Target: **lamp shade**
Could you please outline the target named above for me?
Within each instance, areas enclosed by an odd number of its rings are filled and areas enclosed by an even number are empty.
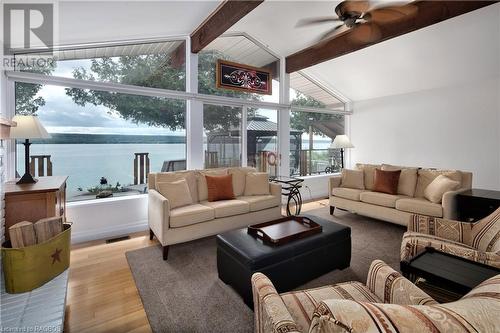
[[[50,134],[46,130],[36,116],[24,116],[18,115],[13,117],[12,121],[17,123],[17,126],[11,128],[9,137],[12,139],[38,139],[51,138]]]
[[[334,149],[345,148],[354,148],[354,146],[350,141],[347,135],[337,135],[332,143],[331,142],[330,148]]]

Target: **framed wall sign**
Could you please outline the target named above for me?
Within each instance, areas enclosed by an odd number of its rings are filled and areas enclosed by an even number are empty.
[[[216,84],[217,88],[221,88],[255,93],[272,95],[272,73],[268,70],[231,62],[219,59],[217,62],[216,75]]]

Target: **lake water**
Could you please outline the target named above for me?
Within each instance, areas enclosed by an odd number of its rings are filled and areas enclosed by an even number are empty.
[[[147,144],[141,143],[119,144],[31,144],[30,155],[50,155],[53,166],[53,175],[68,175],[67,194],[69,201],[72,197],[83,193],[77,189],[82,188],[85,192],[89,187],[98,186],[101,177],[107,178],[109,184],[114,184],[118,182],[122,185],[133,184],[134,170],[133,162],[135,153],[149,152],[151,172],[157,172],[161,170],[164,161],[186,159],[186,145],[182,143]],[[24,148],[23,144],[18,144],[18,150],[17,158],[18,172],[22,175],[24,171]],[[314,145],[315,150],[328,148],[329,142],[317,141]],[[307,141],[302,143],[304,148],[308,146]]]
[[[110,185],[119,182],[123,185],[133,184],[134,170],[134,153],[149,152],[151,172],[160,171],[164,161],[169,160],[185,159],[186,153],[186,144],[181,144],[33,144],[30,148],[30,155],[51,155],[54,175],[69,175],[67,193],[68,197],[78,194],[78,186],[85,190],[90,187],[98,185],[101,177],[106,177]],[[17,156],[19,173],[24,173],[24,145],[18,145],[18,152]]]

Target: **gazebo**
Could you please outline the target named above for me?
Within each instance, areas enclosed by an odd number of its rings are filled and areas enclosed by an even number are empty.
[[[248,117],[247,128],[247,165],[254,167],[262,171],[268,171],[269,161],[268,154],[277,152],[277,123],[270,121],[268,117],[258,115]],[[241,141],[239,128],[232,127],[225,131],[213,131],[207,134],[206,167],[238,166],[241,153],[239,147]],[[300,153],[302,142],[301,138],[302,132],[293,128],[290,132],[290,144],[291,150],[296,157],[292,160],[297,161]],[[291,167],[297,168],[299,165]]]

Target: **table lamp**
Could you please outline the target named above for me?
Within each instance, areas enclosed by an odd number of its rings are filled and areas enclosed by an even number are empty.
[[[347,148],[354,148],[354,146],[350,141],[347,135],[337,135],[333,141],[330,146],[330,148],[335,149],[340,149],[341,155],[341,167],[344,168],[344,149]]]
[[[40,122],[37,116],[26,116],[18,115],[13,117],[12,121],[17,123],[17,127],[11,127],[9,139],[24,139],[25,153],[25,173],[22,177],[16,184],[28,184],[35,183],[37,180],[34,179],[30,173],[29,161],[30,157],[30,139],[39,139],[52,138]]]

